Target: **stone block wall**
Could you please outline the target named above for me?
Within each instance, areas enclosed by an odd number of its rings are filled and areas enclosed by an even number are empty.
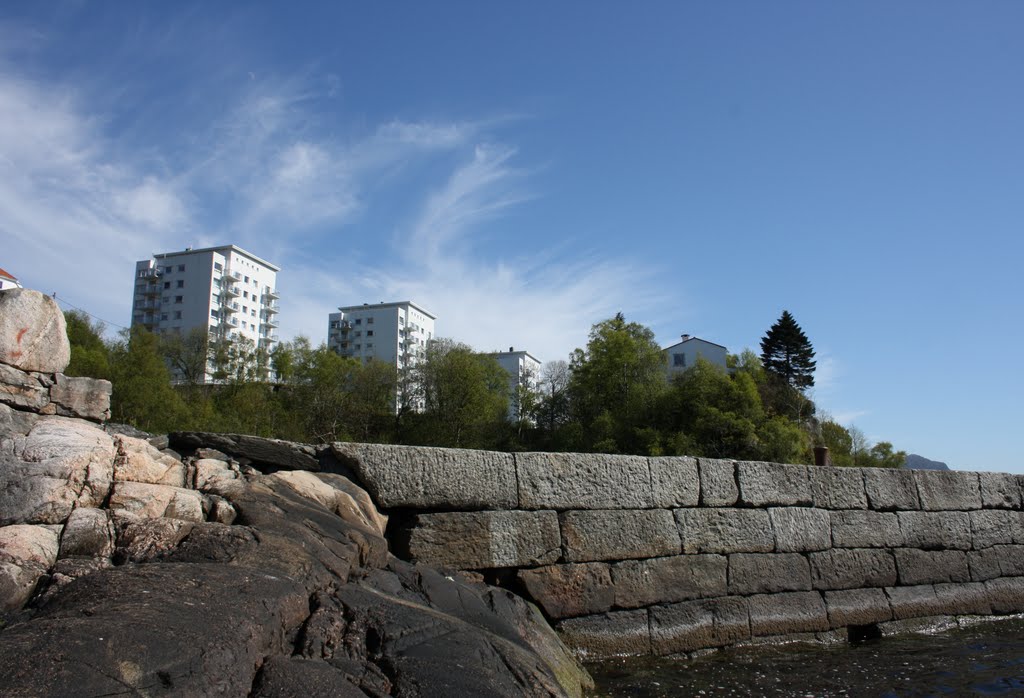
[[[936,615],[999,614],[1024,612],[1024,478],[1009,474],[814,467],[695,458],[529,453],[509,454],[447,449],[341,443],[332,445],[333,455],[356,475],[380,505],[398,514],[408,555],[416,561],[463,570],[496,571],[537,602],[568,644],[586,655],[668,654],[722,646],[769,636],[814,633]]]

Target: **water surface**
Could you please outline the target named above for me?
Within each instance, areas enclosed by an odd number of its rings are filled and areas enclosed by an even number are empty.
[[[674,658],[639,658],[619,659],[587,665],[597,684],[596,696],[775,696],[784,697],[911,696],[1024,695],[1024,618],[1017,616],[1010,619],[974,621],[949,629],[887,637],[856,644],[840,643],[828,645],[801,643],[733,648],[692,659]]]

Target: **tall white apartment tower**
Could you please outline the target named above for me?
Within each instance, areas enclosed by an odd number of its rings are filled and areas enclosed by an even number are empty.
[[[343,356],[356,358],[364,362],[374,359],[392,364],[400,370],[414,365],[424,356],[428,342],[434,338],[434,325],[436,317],[428,311],[409,301],[339,307],[339,312],[329,314],[328,337],[328,347]]]
[[[279,267],[233,245],[157,254],[150,259],[138,261],[135,269],[132,325],[140,324],[157,334],[186,333],[196,327],[231,338],[243,337],[269,350],[278,339],[278,299],[276,277]]]
[[[511,346],[507,352],[498,352],[492,354],[501,366],[509,375],[509,419],[516,422],[521,416],[521,406],[518,399],[522,389],[535,390],[538,384],[542,363],[527,351],[517,351]]]

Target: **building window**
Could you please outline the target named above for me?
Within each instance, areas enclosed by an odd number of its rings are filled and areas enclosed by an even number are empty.
[[[374,319],[373,317],[369,317],[368,319],[367,317],[367,324],[372,324],[374,323]]]
[[[354,322],[355,325],[359,325],[362,324],[362,319],[360,318],[356,318]]]
[[[185,270],[185,265],[178,265],[178,271],[180,272],[184,272]]]
[[[244,276],[244,281],[245,283],[249,283],[250,279],[250,277],[248,276]]]
[[[170,287],[170,283],[171,282],[168,281],[164,282],[163,287],[165,289],[169,289]]]
[[[184,280],[178,280],[177,283],[177,288],[183,288],[184,286]]]
[[[211,309],[210,314],[211,318],[218,318],[218,311],[215,309]]]
[[[169,266],[165,267],[165,273],[169,273],[168,274],[173,272],[173,268],[172,266]]]
[[[361,344],[355,344],[354,347],[356,350],[360,350],[361,348]]]
[[[367,337],[373,336],[374,332],[373,330],[368,330],[366,333]]]
[[[162,313],[161,316],[161,321],[167,321],[168,319],[168,314],[166,313]]]
[[[181,320],[182,318],[182,312],[180,311],[175,311],[174,314],[174,319],[177,320]]]
[[[243,291],[243,298],[248,299],[249,297],[249,295],[247,291]]]
[[[175,301],[173,301],[177,304],[183,303],[183,296],[175,296]]]
[[[221,271],[223,270],[223,266],[220,262],[215,262],[214,267],[215,271]]]
[[[673,365],[676,367],[686,367],[686,355],[684,354],[678,353],[673,355]]]

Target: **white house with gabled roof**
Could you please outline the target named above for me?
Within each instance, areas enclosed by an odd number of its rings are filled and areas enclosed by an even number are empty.
[[[727,351],[726,347],[688,334],[681,334],[681,341],[664,349],[666,368],[669,378],[685,371],[696,363],[697,359],[702,358],[726,371],[727,365],[726,359]]]

